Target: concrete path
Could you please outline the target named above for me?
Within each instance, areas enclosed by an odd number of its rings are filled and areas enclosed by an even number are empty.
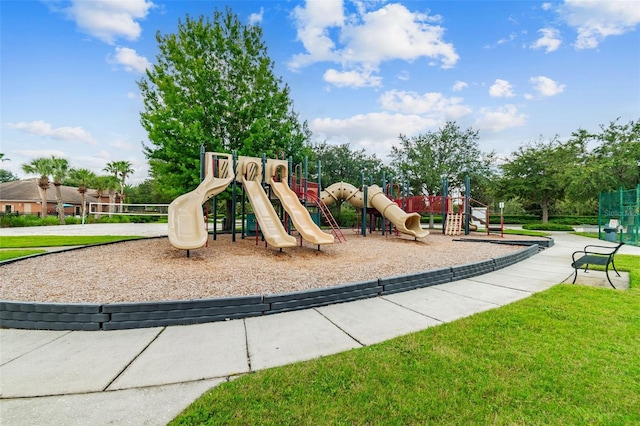
[[[386,296],[294,312],[215,323],[118,331],[33,331],[0,329],[0,424],[5,425],[128,425],[164,425],[208,389],[240,375],[267,368],[311,359],[369,345],[513,302],[572,278],[571,253],[589,244],[613,245],[564,233],[554,233],[556,245],[525,261],[489,274],[436,286]],[[79,235],[115,234],[162,235],[159,225],[104,225],[75,226],[67,231]],[[591,285],[608,286],[603,273],[589,272]],[[20,235],[43,235],[43,227],[31,231],[23,228]],[[640,254],[640,248],[624,246],[622,253]],[[622,287],[629,287],[627,274],[615,282]],[[48,227],[60,232],[68,227]],[[8,235],[5,229],[0,235]]]

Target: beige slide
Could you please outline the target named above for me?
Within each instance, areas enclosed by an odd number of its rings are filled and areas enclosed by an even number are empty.
[[[270,184],[273,191],[280,200],[283,206],[289,215],[296,229],[305,240],[316,245],[330,244],[334,243],[334,239],[333,235],[323,232],[313,221],[306,207],[301,204],[296,194],[291,190],[286,181],[278,182],[271,180]]]
[[[380,187],[376,185],[372,185],[367,188],[367,207],[373,207],[381,213],[384,217],[392,222],[400,232],[419,238],[425,238],[430,232],[420,227],[420,215],[417,213],[406,213],[385,195]],[[328,205],[332,204],[339,199],[344,199],[353,205],[358,208],[362,208],[364,204],[364,197],[362,192],[352,185],[344,182],[339,182],[331,185],[322,191],[320,199]]]
[[[207,152],[205,156],[205,175],[204,179],[195,190],[177,197],[168,207],[168,235],[170,243],[178,249],[196,249],[205,245],[208,235],[204,220],[202,206],[207,200],[223,191],[234,179],[232,167],[232,158],[230,154]],[[218,157],[218,178],[213,169],[215,156]]]
[[[367,197],[372,206],[380,212],[385,218],[389,220],[395,225],[399,232],[414,236],[416,238],[422,238],[428,235],[429,231],[421,228],[420,222],[421,216],[417,213],[407,213],[403,210],[394,202],[385,196],[381,188],[375,184],[367,188]]]
[[[268,244],[274,247],[280,248],[296,246],[296,238],[288,234],[284,228],[265,191],[259,181],[255,180],[243,180],[244,188],[251,204],[261,231]]]

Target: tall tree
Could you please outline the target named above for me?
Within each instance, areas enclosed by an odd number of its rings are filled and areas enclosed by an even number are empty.
[[[566,178],[566,171],[574,166],[582,146],[573,142],[561,143],[557,137],[549,141],[541,139],[534,143],[530,143],[522,146],[516,151],[511,156],[501,167],[503,175],[499,184],[499,194],[509,197],[519,197],[526,202],[538,205],[542,212],[542,222],[547,224],[548,220],[550,207],[565,196],[567,187]]]
[[[114,161],[107,163],[107,166],[103,170],[109,173],[113,173],[114,177],[119,180],[120,188],[120,203],[124,202],[124,191],[126,179],[128,176],[134,172],[134,170],[132,167],[131,162],[127,161]]]
[[[64,209],[64,204],[61,193],[61,186],[64,179],[68,176],[69,170],[68,162],[66,159],[53,156],[49,160],[51,164],[51,172],[56,195],[58,219],[63,226],[66,223]]]
[[[435,132],[428,132],[410,138],[404,135],[400,135],[400,147],[392,147],[391,157],[393,166],[399,175],[403,176],[408,182],[414,194],[438,195],[442,189],[443,176],[447,178],[450,187],[463,187],[466,174],[477,180],[492,173],[490,168],[495,159],[495,153],[484,153],[480,151],[478,143],[478,131],[469,128],[463,131],[455,122],[448,122]]]
[[[267,53],[260,26],[245,25],[227,8],[225,13],[215,10],[212,21],[203,17],[194,20],[188,16],[179,22],[176,34],[156,35],[159,51],[157,62],[138,83],[144,102],[144,110],[141,114],[141,123],[146,130],[151,144],[145,147],[145,153],[149,161],[151,174],[161,193],[174,197],[191,190],[199,183],[199,153],[201,144],[208,151],[229,152],[236,149],[240,155],[260,156],[264,152],[268,157],[293,156],[295,162],[299,161],[310,134],[305,123],[301,123],[293,109],[288,86],[273,74],[274,65]]]
[[[42,217],[46,217],[48,205],[47,198],[47,190],[50,185],[50,181],[49,177],[52,173],[52,165],[50,159],[43,157],[33,159],[30,163],[22,164],[22,170],[26,173],[40,175],[38,182],[42,203]]]
[[[84,217],[86,214],[86,210],[85,206],[87,187],[89,185],[97,178],[94,172],[90,170],[85,168],[79,169],[71,169],[69,173],[69,180],[78,186],[78,191],[81,195],[82,209],[82,216]]]

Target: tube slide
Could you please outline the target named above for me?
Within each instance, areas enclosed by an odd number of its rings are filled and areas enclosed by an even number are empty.
[[[374,208],[376,208],[384,217],[392,222],[400,232],[414,236],[416,238],[422,238],[428,235],[429,231],[422,229],[420,225],[420,215],[417,213],[407,213],[401,209],[398,205],[385,196],[381,188],[376,185],[367,187],[368,200]]]
[[[252,206],[261,231],[267,243],[274,247],[280,248],[296,246],[296,238],[288,234],[284,228],[277,214],[259,181],[255,180],[243,180],[245,191]]]
[[[202,209],[202,204],[225,189],[234,179],[232,168],[232,156],[228,154],[207,152],[205,156],[205,176],[203,180],[195,190],[179,196],[168,207],[168,235],[170,243],[178,249],[196,249],[205,245],[208,235],[204,222],[204,217]],[[213,168],[214,164],[214,156],[219,157],[218,171],[221,176],[216,178]]]
[[[416,238],[425,238],[430,232],[420,227],[420,215],[417,213],[406,213],[392,201],[385,196],[381,188],[376,185],[367,187],[367,207],[374,207],[387,219],[395,225],[399,232],[414,236]],[[340,182],[331,185],[321,192],[321,200],[328,205],[332,204],[339,199],[343,199],[349,202],[357,208],[362,208],[364,204],[364,197],[362,192],[352,185],[344,182]]]
[[[286,181],[276,182],[272,178],[269,183],[275,194],[281,201],[283,206],[291,218],[297,230],[305,240],[315,245],[330,244],[334,243],[334,239],[333,235],[323,232],[313,221],[306,207],[301,204],[296,194],[291,190]]]

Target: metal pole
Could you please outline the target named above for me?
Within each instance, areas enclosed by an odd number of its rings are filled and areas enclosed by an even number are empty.
[[[236,198],[237,182],[234,178],[232,186],[232,194],[231,217],[230,219],[232,231],[232,242],[236,241],[235,219],[236,213]],[[232,150],[233,162],[233,171],[235,175],[237,168],[237,154],[236,150]]]
[[[306,195],[308,191],[308,158],[309,157],[305,156],[304,161],[304,170],[305,180],[304,185],[305,203],[305,207],[306,205]]]
[[[470,180],[469,175],[465,175],[465,198],[464,202],[465,206],[465,235],[469,235],[470,231],[469,230],[469,225],[471,213],[470,198]],[[489,225],[487,222],[486,226],[489,227]]]
[[[204,178],[205,168],[205,149],[204,145],[200,145],[200,182],[202,182]]]
[[[364,172],[362,172],[362,179],[363,201],[362,213],[361,228],[361,233],[363,237],[366,237],[366,225],[367,203],[367,188],[365,184]]]
[[[382,191],[385,196],[387,192],[387,188],[386,175],[384,170],[382,173]],[[384,237],[385,233],[386,223],[386,218],[382,215],[381,214],[381,219],[382,223],[381,226],[382,234]]]
[[[212,196],[212,204],[213,226],[213,234],[212,239],[215,241],[217,238],[217,195]],[[219,165],[217,156],[214,156],[214,174],[215,172],[215,167],[217,164],[218,168],[218,172],[219,170]]]
[[[448,184],[446,176],[443,176],[442,191],[442,226],[442,233],[445,234],[445,229],[447,214],[447,206],[448,188]]]

